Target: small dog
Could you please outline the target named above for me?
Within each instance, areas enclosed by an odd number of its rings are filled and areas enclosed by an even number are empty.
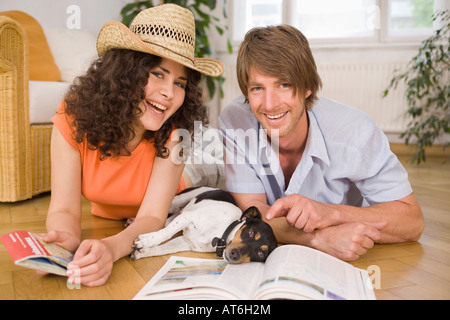
[[[268,256],[277,246],[277,241],[271,227],[262,220],[261,214],[256,207],[252,207],[242,213],[230,193],[217,188],[203,187],[196,187],[187,189],[175,197],[170,208],[169,217],[166,223],[166,227],[158,231],[141,235],[134,241],[134,249],[131,255],[132,260],[153,256],[169,254],[182,251],[211,252],[215,251],[219,257],[223,257],[230,263],[235,264],[253,261],[258,262],[264,262]],[[182,235],[171,238],[182,230]]]

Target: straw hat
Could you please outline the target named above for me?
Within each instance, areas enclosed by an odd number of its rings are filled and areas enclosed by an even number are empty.
[[[208,58],[194,58],[195,42],[195,21],[192,12],[180,6],[173,4],[164,4],[141,11],[135,18],[129,28],[117,21],[111,21],[104,24],[99,33],[97,41],[97,51],[100,56],[110,49],[114,48],[129,49],[156,55],[165,58],[172,60],[197,71],[203,74],[215,77],[220,76],[224,71],[224,66],[219,60]]]

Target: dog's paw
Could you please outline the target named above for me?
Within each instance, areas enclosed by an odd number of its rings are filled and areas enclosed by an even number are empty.
[[[142,250],[144,247],[144,241],[137,239],[136,239],[133,244],[133,249],[136,251]]]
[[[130,255],[130,259],[134,261],[135,260],[137,260],[143,257],[140,251],[139,253],[139,250],[133,250],[131,254]]]
[[[144,255],[140,252],[136,250],[134,250],[130,255],[130,259],[134,261],[135,260],[141,259],[142,258],[146,256]]]
[[[136,260],[141,258],[142,256],[142,252],[144,249],[145,248],[141,245],[143,244],[138,242],[140,241],[136,241],[136,239],[132,246],[133,250],[130,255],[131,260]]]
[[[131,218],[127,219],[124,225],[124,227],[128,227],[130,225],[134,222],[135,218]]]
[[[153,251],[154,253],[154,248],[146,247],[144,248],[134,249],[130,255],[130,259],[133,260],[137,260],[143,258],[154,256]]]
[[[133,244],[133,248],[138,251],[141,250],[146,247],[153,247],[156,245],[151,234],[143,234],[145,235],[141,235],[136,238]]]

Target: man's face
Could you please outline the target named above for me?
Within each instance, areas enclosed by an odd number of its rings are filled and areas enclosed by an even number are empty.
[[[279,138],[285,138],[299,133],[299,124],[302,116],[306,116],[305,111],[305,99],[312,93],[308,91],[305,97],[301,96],[299,92],[294,95],[294,90],[291,84],[276,77],[264,75],[254,68],[251,68],[249,74],[248,95],[248,99],[253,113],[263,128],[267,130],[270,137],[271,135],[271,130],[278,130]]]

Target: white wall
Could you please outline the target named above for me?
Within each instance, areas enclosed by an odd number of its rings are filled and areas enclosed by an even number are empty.
[[[80,29],[89,31],[96,36],[102,25],[106,22],[112,20],[121,20],[120,15],[121,8],[133,0],[0,0],[0,11],[15,10],[23,11],[32,16],[41,24],[43,28],[67,28],[68,19],[70,25],[70,20],[73,13],[71,12],[67,13],[67,9],[73,5],[78,6],[80,10]]]

